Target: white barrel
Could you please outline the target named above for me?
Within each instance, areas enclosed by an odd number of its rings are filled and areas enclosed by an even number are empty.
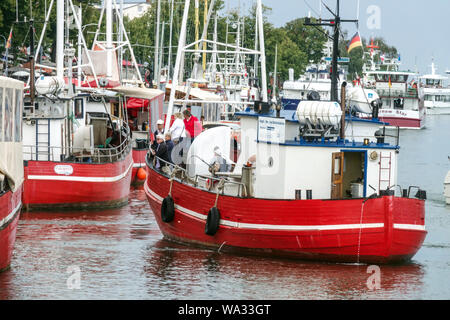
[[[64,80],[57,77],[52,76],[50,77],[42,76],[40,77],[39,77],[35,84],[35,88],[37,93],[43,95],[51,94],[55,94],[60,90],[64,88],[65,84]]]
[[[323,101],[301,101],[298,106],[297,110],[297,114],[300,124],[305,125],[307,122],[307,118],[312,125],[318,125],[320,121],[324,125],[338,126],[340,124],[342,116],[342,111],[340,106],[337,102]]]

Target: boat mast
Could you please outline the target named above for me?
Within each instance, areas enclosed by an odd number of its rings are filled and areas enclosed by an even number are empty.
[[[174,7],[174,0],[171,0],[171,5],[170,22],[169,39],[169,43],[168,62],[168,68],[167,79],[166,83],[170,83],[169,82],[171,78],[172,65],[171,67],[172,59],[172,45],[173,31],[173,27]]]
[[[78,32],[78,48],[77,67],[78,65],[77,72],[77,86],[81,86],[81,84],[82,70],[80,66],[82,65],[82,30],[79,29]],[[79,12],[78,18],[80,22],[81,25],[82,23],[82,5],[80,2],[79,10],[78,14]]]
[[[268,102],[267,82],[266,65],[265,45],[264,34],[264,24],[262,10],[262,4],[261,0],[258,0],[257,6],[257,15],[259,34],[260,50],[261,56],[260,54],[261,64],[261,74],[262,88],[262,92],[263,102]]]
[[[274,72],[273,89],[272,101],[275,102],[276,102],[276,98],[277,84],[277,68],[278,50],[278,44],[276,44],[275,53],[275,59]]]
[[[328,11],[334,16],[334,19],[320,19],[321,23],[311,23],[311,18],[305,18],[305,25],[310,26],[328,26],[333,28],[333,52],[332,59],[331,82],[331,89],[330,100],[333,101],[339,102],[338,95],[338,63],[339,49],[338,47],[339,43],[340,29],[341,23],[346,22],[358,23],[358,20],[347,20],[341,19],[340,14],[340,0],[337,0],[336,9],[336,13],[333,12],[327,5],[323,4]]]
[[[106,68],[107,66],[106,76],[108,79],[112,78],[112,68],[113,62],[112,55],[113,51],[112,36],[113,31],[112,28],[113,13],[112,12],[112,0],[105,0],[106,14],[106,47],[107,55]]]
[[[154,63],[154,79],[155,83],[159,83],[158,82],[159,76],[158,78],[159,68],[158,64],[159,60],[159,50],[160,24],[161,4],[161,0],[157,0],[157,11],[156,32],[155,46]]]
[[[203,42],[203,71],[205,74],[206,70],[207,56],[206,52],[207,48],[207,43],[205,42]],[[208,21],[208,0],[204,0],[205,4],[204,11],[204,26],[206,26]],[[202,40],[204,40],[203,38]]]
[[[190,0],[185,0],[185,4],[182,23],[181,28],[178,45],[177,51],[177,55],[174,72],[171,90],[170,93],[170,97],[167,114],[165,125],[165,132],[169,132],[170,128],[171,116],[172,116],[175,98],[175,94],[179,83],[182,58],[186,39],[187,22],[188,18],[190,4]]]
[[[56,74],[59,79],[62,79],[64,76],[64,19],[65,15],[64,8],[64,0],[57,0],[57,21],[56,54]]]
[[[123,79],[122,72],[123,74],[123,49],[124,48],[120,47],[119,54],[119,80],[122,81]],[[122,43],[123,43],[123,31],[122,24],[119,24],[119,42]],[[120,0],[120,17],[123,22],[124,13],[123,15],[123,4],[124,6],[123,0]]]

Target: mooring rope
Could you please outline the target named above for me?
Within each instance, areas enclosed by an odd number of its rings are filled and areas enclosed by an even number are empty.
[[[218,201],[220,193],[224,188],[225,184],[225,180],[226,179],[222,178],[219,183],[217,187],[217,191],[216,198],[214,206],[215,207],[217,208]]]

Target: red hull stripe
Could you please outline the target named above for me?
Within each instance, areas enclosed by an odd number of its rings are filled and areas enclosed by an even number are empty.
[[[11,221],[14,217],[16,214],[20,209],[23,203],[19,202],[16,208],[14,208],[10,214],[4,218],[5,219],[0,220],[0,230],[6,225],[11,222]]]
[[[126,176],[133,165],[133,161],[131,163],[127,170],[121,174],[117,176],[113,177],[91,177],[69,176],[59,176],[37,175],[30,175],[26,178],[29,180],[45,180],[62,181],[66,181],[89,182],[114,182],[118,181],[122,179]]]
[[[333,230],[365,229],[384,228],[384,223],[355,224],[331,225],[323,225],[315,226],[311,225],[307,226],[285,225],[252,224],[250,223],[242,223],[226,220],[220,219],[220,225],[242,229],[276,230],[295,231],[307,231],[316,230],[320,231]],[[181,212],[199,219],[207,221],[207,216],[185,208],[175,204],[175,208]],[[163,199],[158,195],[154,192],[148,188],[146,183],[144,187],[148,195],[158,202],[162,203]]]

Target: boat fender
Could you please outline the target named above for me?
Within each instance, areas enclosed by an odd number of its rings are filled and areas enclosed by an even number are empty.
[[[172,222],[174,220],[175,212],[174,203],[173,199],[169,194],[163,201],[161,207],[161,217],[163,222],[168,223]]]
[[[220,220],[220,213],[217,207],[212,207],[209,211],[206,222],[205,230],[205,234],[209,235],[210,236],[214,236],[217,232],[219,228]]]

